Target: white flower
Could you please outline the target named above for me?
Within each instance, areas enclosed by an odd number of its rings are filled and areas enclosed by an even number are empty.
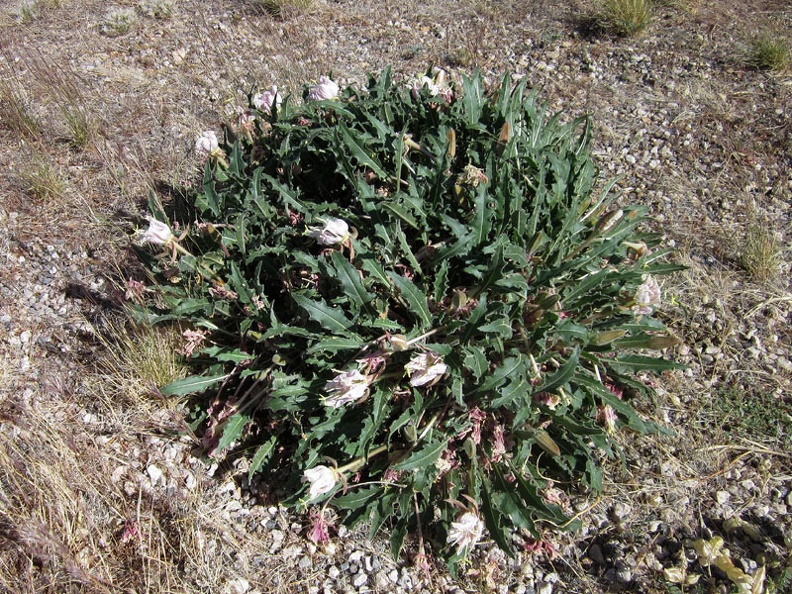
[[[329,218],[322,221],[323,227],[310,227],[307,232],[307,235],[317,240],[320,245],[329,246],[344,242],[349,236],[349,229],[348,225],[344,220],[336,218]]]
[[[632,309],[636,315],[650,315],[653,310],[653,305],[658,305],[661,301],[661,291],[659,285],[655,279],[649,275],[642,275],[643,283],[638,288],[635,295],[635,304]]]
[[[457,545],[457,554],[465,554],[479,541],[483,533],[484,525],[475,513],[470,512],[466,512],[457,521],[452,523],[448,532],[447,543],[453,545]]]
[[[211,155],[219,150],[219,142],[216,133],[213,131],[205,131],[197,140],[195,146],[196,152]]]
[[[326,466],[320,465],[304,471],[302,482],[309,482],[309,490],[308,494],[310,501],[333,490],[337,482],[337,475],[336,471]]]
[[[370,383],[369,377],[361,373],[358,369],[341,373],[325,384],[325,391],[330,394],[324,400],[324,404],[332,408],[339,408],[349,403],[355,402],[361,399],[367,395]]]
[[[308,99],[313,101],[320,100],[335,99],[338,95],[340,89],[337,83],[324,76],[321,76],[318,84],[311,87],[308,94]]]
[[[141,238],[141,243],[149,243],[157,245],[167,245],[172,241],[174,237],[168,225],[155,219],[150,219],[149,227]]]
[[[270,114],[273,106],[276,108],[280,107],[282,100],[277,90],[277,86],[273,85],[270,89],[255,95],[252,99],[253,106],[257,109],[265,113]]]
[[[414,357],[405,366],[405,370],[410,378],[409,382],[412,387],[422,386],[433,382],[444,374],[448,369],[447,365],[443,363],[441,357],[436,353],[429,350]]]

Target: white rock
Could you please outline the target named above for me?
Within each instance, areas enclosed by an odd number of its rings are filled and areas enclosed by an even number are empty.
[[[154,464],[152,464],[147,467],[147,473],[151,480],[152,485],[156,485],[162,478],[163,474],[162,470]]]
[[[226,590],[229,594],[246,594],[250,589],[250,583],[246,579],[242,578],[238,578],[228,583]]]

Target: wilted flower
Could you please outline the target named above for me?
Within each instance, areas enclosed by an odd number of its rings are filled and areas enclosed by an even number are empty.
[[[632,309],[636,315],[650,315],[653,310],[653,305],[658,305],[661,301],[661,291],[658,283],[651,275],[642,275],[643,283],[638,288],[635,295],[635,304]]]
[[[141,238],[141,243],[149,243],[157,245],[166,245],[173,241],[174,237],[169,226],[162,222],[155,219],[150,219],[148,228]]]
[[[367,395],[370,383],[369,376],[362,374],[358,369],[341,373],[325,384],[325,390],[330,395],[324,399],[324,404],[332,408],[339,408],[349,403],[355,402],[363,398]]]
[[[458,554],[466,554],[480,539],[482,535],[484,527],[483,523],[475,513],[470,512],[466,512],[457,521],[452,523],[448,532],[447,543],[451,545],[456,545]]]
[[[196,153],[204,153],[208,155],[215,155],[219,149],[219,142],[216,133],[213,131],[205,131],[197,140],[195,146]]]
[[[302,481],[309,483],[309,493],[308,491],[309,500],[312,500],[320,496],[333,490],[338,480],[337,472],[333,469],[323,465],[319,465],[304,471]]]
[[[605,428],[608,433],[614,433],[616,430],[617,415],[614,409],[609,405],[606,405],[598,407],[596,417],[597,422],[601,424]]]
[[[129,301],[140,302],[147,289],[143,282],[130,278],[127,282],[127,289],[125,293],[125,298]]]
[[[320,100],[335,99],[338,95],[340,89],[337,83],[324,76],[321,76],[318,84],[311,87],[308,94],[308,99],[314,101]]]
[[[323,225],[320,227],[308,227],[307,236],[314,238],[320,245],[329,246],[335,245],[346,241],[349,237],[349,229],[348,225],[344,220],[336,218],[323,219]]]
[[[196,350],[200,347],[208,335],[208,332],[203,330],[192,330],[188,329],[181,334],[185,341],[185,345],[176,351],[187,357],[191,357]]]
[[[405,370],[410,378],[409,382],[411,386],[416,387],[425,385],[435,381],[445,373],[448,369],[447,365],[443,363],[441,357],[436,353],[431,351],[427,351],[417,355],[405,365]]]
[[[276,109],[280,107],[282,100],[277,90],[277,86],[273,85],[270,89],[257,94],[252,98],[252,102],[255,108],[269,115],[274,105]]]
[[[311,526],[306,537],[317,545],[325,544],[330,541],[329,530],[330,524],[326,518],[324,510],[312,510],[309,515],[311,522]]]

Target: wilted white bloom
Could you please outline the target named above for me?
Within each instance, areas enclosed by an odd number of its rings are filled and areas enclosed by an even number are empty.
[[[642,275],[643,282],[638,288],[635,295],[635,304],[632,309],[636,315],[648,315],[652,313],[653,309],[652,305],[658,305],[661,301],[661,292],[660,287],[656,280],[651,275]]]
[[[323,465],[319,465],[309,469],[305,470],[301,481],[309,483],[309,499],[312,500],[323,494],[330,492],[335,486],[337,482],[337,474],[335,470]]]
[[[168,225],[155,219],[150,219],[149,227],[141,238],[141,243],[149,243],[157,245],[166,245],[172,241],[174,237]]]
[[[338,95],[340,89],[338,84],[325,76],[321,76],[318,84],[311,87],[308,94],[308,99],[313,101],[320,100],[335,99]]]
[[[420,81],[420,85],[419,88],[426,87],[429,89],[430,95],[435,96],[439,93],[441,89],[440,85],[436,83],[434,79],[427,76],[423,76]]]
[[[195,146],[196,152],[210,155],[219,150],[219,142],[216,133],[213,131],[205,131],[197,140]]]
[[[466,512],[457,521],[452,523],[448,532],[447,543],[452,545],[456,545],[458,554],[467,553],[480,539],[482,535],[484,527],[483,523],[475,513],[470,512]]]
[[[359,370],[355,370],[341,373],[325,384],[325,390],[329,395],[324,400],[324,404],[332,408],[339,408],[349,403],[355,402],[361,399],[367,395],[370,383],[369,376],[362,374]]]
[[[270,89],[257,94],[252,99],[253,106],[257,109],[265,113],[270,114],[273,106],[276,108],[280,107],[282,100],[277,90],[277,86],[273,85]]]
[[[426,385],[434,381],[445,373],[448,369],[447,365],[442,362],[441,356],[432,351],[426,351],[415,356],[405,366],[405,370],[410,378],[409,383],[414,387]]]
[[[322,221],[323,225],[320,227],[310,227],[307,232],[307,235],[317,240],[320,245],[329,246],[344,242],[349,236],[349,229],[348,225],[344,220],[336,218],[329,218]]]

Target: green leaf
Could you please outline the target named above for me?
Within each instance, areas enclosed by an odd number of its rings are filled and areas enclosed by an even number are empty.
[[[348,150],[350,155],[353,157],[362,165],[368,166],[377,176],[384,180],[389,179],[389,175],[384,169],[380,162],[374,156],[373,151],[368,151],[356,134],[349,129],[345,124],[341,123],[336,128],[339,137]]]
[[[295,293],[291,296],[297,304],[308,314],[310,318],[317,322],[326,329],[336,334],[343,335],[348,335],[347,330],[352,326],[352,322],[346,318],[345,314],[341,308],[328,306],[324,301],[316,301],[302,295]]]
[[[202,392],[211,386],[230,377],[230,373],[221,375],[208,376],[208,377],[196,375],[172,382],[162,387],[159,391],[166,396],[179,396]]]
[[[334,354],[340,351],[358,350],[362,348],[365,343],[358,338],[328,337],[315,343],[307,349],[306,354],[313,354],[319,352],[328,352]]]
[[[222,435],[214,452],[215,457],[219,453],[226,449],[233,443],[241,438],[245,428],[252,418],[249,415],[241,413],[235,413],[226,420],[222,426]]]
[[[573,351],[568,359],[550,376],[546,378],[542,384],[535,388],[534,393],[547,392],[552,392],[565,385],[573,378],[578,365],[580,352],[577,346]]]
[[[364,288],[360,273],[341,252],[333,251],[331,257],[337,275],[337,279],[343,286],[345,293],[354,304],[359,308],[369,303],[373,297]]]
[[[638,355],[624,355],[609,361],[610,365],[620,373],[628,372],[632,372],[644,370],[658,372],[671,370],[684,369],[684,365],[660,358]]]
[[[431,327],[432,323],[432,317],[426,297],[412,281],[402,276],[388,270],[388,275],[402,296],[409,308],[410,313],[416,317],[420,322],[421,329],[427,329]]]
[[[333,497],[333,505],[341,509],[348,510],[356,510],[366,506],[375,498],[380,498],[383,489],[380,485],[359,488],[354,487],[344,495]]]
[[[421,449],[413,452],[405,459],[392,466],[392,470],[410,471],[425,468],[431,465],[434,465],[448,445],[448,439],[431,443]]]
[[[482,484],[482,508],[485,524],[490,534],[501,549],[505,551],[510,557],[514,557],[514,552],[500,523],[502,513],[494,508],[492,494],[489,486],[485,480]]]
[[[252,481],[254,474],[260,470],[268,461],[271,457],[278,441],[276,436],[272,436],[267,442],[258,447],[255,453],[251,459],[248,475],[249,482]]]

